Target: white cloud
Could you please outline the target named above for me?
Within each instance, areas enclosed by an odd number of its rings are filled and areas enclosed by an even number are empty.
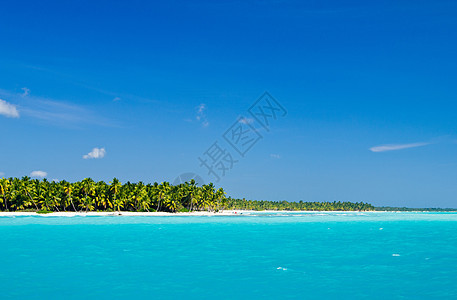
[[[206,109],[206,104],[202,104],[204,103],[201,104],[197,107],[198,111],[199,114],[205,113],[204,112]]]
[[[279,159],[282,157],[278,154],[270,154],[270,157],[275,159]]]
[[[6,174],[4,172],[0,172],[0,177],[2,177]]]
[[[9,103],[4,100],[0,99],[0,115],[4,115],[4,116],[13,118],[17,118],[19,117],[19,113],[15,105]]]
[[[24,92],[23,93],[22,96],[24,97],[29,95],[30,93],[30,89],[26,88],[28,87],[24,87],[20,89]]]
[[[47,172],[41,171],[34,171],[30,173],[30,177],[32,177],[43,178],[47,176]]]
[[[381,152],[390,151],[401,150],[405,149],[412,148],[420,147],[430,145],[430,143],[413,143],[409,144],[397,144],[383,145],[370,148],[370,151],[375,152]]]
[[[119,101],[122,99],[119,97],[115,97],[113,100],[114,102]]]
[[[251,118],[246,118],[244,117],[239,119],[239,123],[246,124],[251,124],[255,121]]]
[[[208,127],[210,123],[209,122],[206,117],[206,113],[205,112],[207,108],[205,104],[201,104],[197,107],[197,111],[196,120],[200,122],[201,122],[202,126],[204,127]]]
[[[104,157],[106,153],[106,152],[105,148],[93,148],[93,150],[86,155],[83,156],[84,159],[100,159]]]

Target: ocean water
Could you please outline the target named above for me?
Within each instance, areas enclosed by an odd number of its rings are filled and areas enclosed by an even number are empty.
[[[457,299],[457,213],[394,213],[374,212],[370,213],[263,213],[226,216],[114,217],[57,217],[47,216],[25,217],[0,217],[0,299],[384,299]]]

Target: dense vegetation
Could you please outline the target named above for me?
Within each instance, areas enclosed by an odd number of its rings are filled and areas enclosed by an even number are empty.
[[[346,202],[305,202],[301,201],[297,202],[279,201],[256,201],[241,199],[233,199],[229,197],[226,202],[225,208],[228,209],[261,210],[275,210],[298,211],[361,211],[374,210],[373,206],[369,204],[361,202],[360,203]]]
[[[289,202],[285,201],[277,202],[226,198],[223,188],[216,189],[212,183],[199,187],[194,180],[175,186],[171,185],[167,182],[150,184],[128,182],[123,185],[116,177],[108,184],[102,181],[96,182],[89,178],[72,183],[66,181],[50,182],[45,179],[41,180],[25,177],[21,179],[15,178],[0,178],[0,211],[22,211],[26,210],[43,212],[60,211],[160,211],[174,212],[193,211],[217,211],[221,209],[277,210],[315,210],[319,211],[326,210],[374,210],[373,206],[363,203],[339,202]]]
[[[457,209],[453,208],[417,208],[399,207],[375,207],[375,210],[378,211],[397,211],[412,212],[416,211],[425,212],[456,212],[457,210]]]
[[[213,211],[220,209],[225,200],[225,194],[222,188],[216,190],[213,184],[197,187],[195,181],[177,186],[172,186],[168,182],[149,184],[128,182],[123,185],[116,177],[108,184],[102,181],[96,182],[89,178],[73,183],[65,181],[55,182],[50,182],[45,179],[40,180],[23,177],[22,179],[14,178],[0,179],[0,209],[4,211],[30,210],[57,211],[165,211],[173,212],[180,211],[204,210]]]

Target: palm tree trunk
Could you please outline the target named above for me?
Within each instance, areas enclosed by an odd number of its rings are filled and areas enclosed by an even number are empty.
[[[39,210],[38,207],[33,199],[28,192],[27,190],[26,193],[30,199],[33,203],[37,210]]]
[[[87,200],[87,192],[85,192],[86,197],[85,198],[85,203]],[[88,206],[86,202],[86,214],[88,210]]]
[[[70,195],[70,201],[75,212],[77,211],[72,200],[72,198]]]

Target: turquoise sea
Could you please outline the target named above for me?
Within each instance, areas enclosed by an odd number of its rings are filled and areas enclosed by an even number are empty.
[[[356,213],[258,213],[233,216],[181,216],[159,217],[121,216],[99,217],[61,217],[45,216],[23,217],[0,217],[0,299],[384,299],[457,299],[457,213],[386,213],[382,212]]]

